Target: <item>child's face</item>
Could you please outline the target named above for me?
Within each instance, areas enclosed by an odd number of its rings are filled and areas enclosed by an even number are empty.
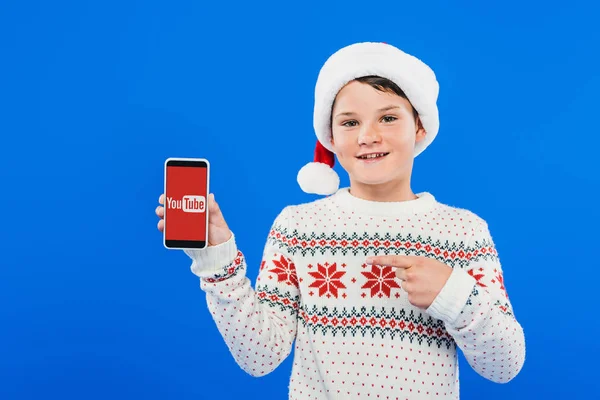
[[[379,185],[389,183],[401,183],[410,179],[414,157],[415,143],[423,139],[426,133],[421,126],[417,127],[409,101],[393,93],[379,91],[367,84],[354,81],[347,85],[338,93],[332,115],[332,142],[338,161],[348,173],[352,185]],[[363,159],[359,156],[370,153],[385,153],[385,156],[372,159]]]

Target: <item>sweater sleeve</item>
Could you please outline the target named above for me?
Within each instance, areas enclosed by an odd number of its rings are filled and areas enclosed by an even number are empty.
[[[502,269],[497,251],[485,221],[480,219],[467,250],[468,264],[463,268],[455,266],[448,281],[427,311],[430,315],[443,321],[447,330],[463,353],[470,366],[480,375],[496,383],[506,383],[513,379],[521,370],[525,359],[525,342],[523,329],[515,317],[506,289]]]
[[[185,250],[192,259],[191,271],[200,278],[200,287],[206,294],[208,308],[220,332],[237,364],[247,373],[256,377],[263,376],[275,370],[290,353],[296,336],[297,316],[300,301],[297,277],[294,263],[288,251],[288,221],[286,208],[278,216],[271,227],[263,253],[255,290],[246,274],[247,264],[242,252],[237,249],[234,236],[224,244],[202,250]]]

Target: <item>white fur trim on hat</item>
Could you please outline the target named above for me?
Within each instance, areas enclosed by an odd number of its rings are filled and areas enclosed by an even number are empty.
[[[431,144],[437,135],[439,128],[439,120],[438,109],[436,104],[439,92],[439,85],[432,69],[418,59],[389,44],[372,42],[352,44],[339,50],[330,57],[323,66],[319,74],[315,90],[314,120],[313,122],[316,135],[321,144],[329,150],[333,151],[330,140],[331,135],[330,122],[332,104],[339,91],[349,82],[361,76],[374,75],[389,79],[398,85],[407,96],[409,100],[418,113],[426,133],[425,138],[415,144],[415,157]]]
[[[339,177],[333,168],[331,168],[328,164],[319,162],[310,162],[302,167],[298,173],[297,180],[302,190],[307,193],[312,193],[322,195],[329,195],[334,193],[338,190],[340,181]]]

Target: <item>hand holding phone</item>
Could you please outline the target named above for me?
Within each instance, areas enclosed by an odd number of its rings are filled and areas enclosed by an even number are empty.
[[[165,161],[165,191],[158,200],[161,205],[157,207],[156,214],[161,218],[158,223],[158,228],[163,234],[163,245],[169,249],[200,249],[221,244],[230,239],[232,234],[213,195],[209,193],[209,162],[204,159],[170,158]]]

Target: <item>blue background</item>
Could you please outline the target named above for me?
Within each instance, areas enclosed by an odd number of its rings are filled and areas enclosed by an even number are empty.
[[[527,360],[521,374],[507,385],[493,384],[475,374],[461,358],[461,390],[464,399],[587,399],[599,395],[597,306],[599,209],[595,195],[598,188],[598,94],[600,90],[598,7],[574,1],[563,3],[504,1],[496,5],[473,2],[339,2],[273,3],[170,1],[3,1],[0,5],[0,173],[3,206],[0,247],[0,399],[62,398],[229,399],[286,399],[292,357],[271,375],[258,379],[248,376],[234,363],[207,310],[205,299],[185,253],[163,249],[154,211],[163,185],[163,161],[168,157],[207,157],[212,163],[212,190],[250,263],[249,274],[254,283],[269,226],[283,206],[315,199],[301,192],[295,180],[298,169],[311,159],[315,141],[312,125],[313,89],[320,66],[334,50],[356,41],[385,41],[416,55],[433,67],[442,86],[439,99],[441,130],[434,144],[416,160],[413,191],[430,191],[442,202],[473,210],[488,221],[503,262],[509,294],[527,337]]]

